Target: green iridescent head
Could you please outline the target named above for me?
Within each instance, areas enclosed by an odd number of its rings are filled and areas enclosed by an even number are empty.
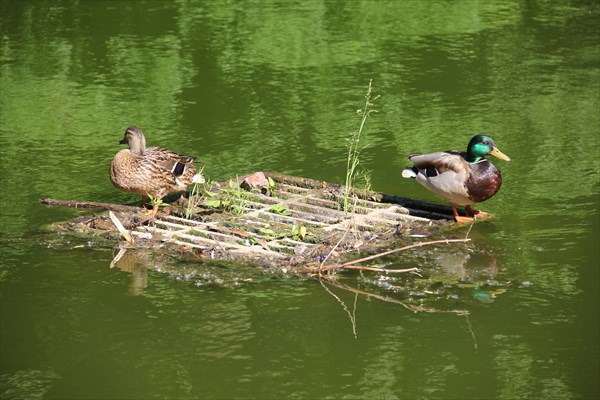
[[[470,141],[467,148],[467,162],[475,162],[479,161],[489,154],[498,158],[506,161],[510,161],[510,157],[501,152],[495,145],[494,141],[490,137],[483,135],[475,135]]]

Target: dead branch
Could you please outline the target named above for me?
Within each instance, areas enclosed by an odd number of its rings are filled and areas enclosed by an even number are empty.
[[[370,271],[374,271],[386,273],[404,273],[409,272],[414,273],[420,276],[420,269],[416,267],[405,269],[389,269],[374,267],[359,266],[351,265],[341,265],[340,268],[346,269],[361,270]]]
[[[413,305],[407,304],[401,301],[388,296],[380,295],[363,290],[337,282],[333,282],[328,279],[327,284],[338,288],[344,290],[374,298],[380,300],[392,303],[400,304],[407,309],[415,313],[419,312],[436,313],[454,313],[454,314],[467,316],[470,312],[466,310],[442,310],[430,307],[426,307],[422,305]]]
[[[137,212],[143,209],[142,208],[135,206],[120,205],[116,204],[100,202],[83,201],[71,200],[62,200],[43,197],[39,200],[41,204],[44,204],[54,206],[72,207],[76,208],[97,209],[103,209],[120,212]]]
[[[355,293],[354,306],[351,313],[344,301],[335,294],[323,283],[323,279],[319,280],[325,290],[333,297],[337,300],[348,315],[352,324],[352,328],[355,339],[357,338],[356,325],[356,309],[357,299],[358,293]]]
[[[296,272],[301,273],[320,273],[333,271],[341,269],[370,271],[386,273],[404,273],[409,272],[414,273],[420,276],[420,269],[416,267],[405,269],[387,269],[378,267],[374,267],[354,265],[330,264],[322,266],[310,266],[305,269],[297,269]]]
[[[468,316],[468,313],[467,313],[463,316],[465,316],[468,326],[470,332],[473,340],[475,350],[479,349],[478,348],[477,337],[476,339],[475,333],[473,330],[471,323]]]
[[[376,254],[370,256],[340,264],[334,264],[311,266],[307,266],[306,269],[300,269],[295,272],[302,273],[319,273],[340,269],[348,269],[374,271],[386,273],[401,273],[410,272],[419,275],[420,270],[416,267],[405,269],[389,269],[354,265],[362,262],[407,250],[413,248],[436,244],[446,244],[458,242],[466,242],[472,240],[469,238],[465,238],[463,239],[446,239],[424,242],[419,242],[399,248]]]
[[[391,250],[366,257],[360,259],[347,262],[340,266],[344,267],[362,262],[388,255],[407,250],[412,248],[419,247],[436,244],[460,242],[466,242],[472,240],[468,238],[462,239],[446,239],[424,242],[419,242],[396,249]]]

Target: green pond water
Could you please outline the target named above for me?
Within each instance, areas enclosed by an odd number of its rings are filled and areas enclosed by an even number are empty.
[[[193,398],[322,399],[585,399],[599,397],[599,272],[600,4],[596,1],[416,1],[292,1],[274,2],[200,1],[1,1],[0,8],[0,398],[4,399],[189,399]],[[59,236],[45,227],[82,214],[77,210],[39,205],[40,197],[134,204],[139,198],[113,188],[107,169],[127,125],[138,125],[146,132],[149,145],[163,145],[206,162],[205,174],[214,181],[260,170],[344,183],[348,135],[359,127],[358,110],[372,78],[375,109],[363,132],[362,164],[368,169],[373,190],[433,202],[442,202],[415,182],[399,177],[410,153],[463,148],[474,133],[488,133],[512,162],[493,161],[503,172],[504,185],[495,197],[479,206],[496,217],[473,225],[469,243],[415,249],[380,261],[388,268],[420,267],[424,276],[339,273],[337,286],[283,274],[271,275],[252,267],[186,260],[175,262],[142,254],[131,268],[109,268],[119,243]],[[448,230],[447,238],[465,237],[466,227]],[[429,283],[426,290],[405,290],[420,279]],[[415,313],[416,304],[430,309]]]

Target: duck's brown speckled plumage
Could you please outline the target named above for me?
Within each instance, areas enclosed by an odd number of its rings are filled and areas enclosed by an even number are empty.
[[[121,190],[145,196],[150,195],[157,199],[161,199],[168,194],[183,191],[193,183],[198,181],[200,176],[194,167],[195,157],[181,155],[161,147],[152,147],[146,148],[146,141],[143,133],[138,127],[129,127],[126,131],[121,144],[128,144],[130,148],[119,151],[115,156],[110,167],[110,177],[113,184]]]

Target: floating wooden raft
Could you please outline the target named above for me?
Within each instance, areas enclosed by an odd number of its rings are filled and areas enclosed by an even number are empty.
[[[444,221],[452,218],[450,208],[375,192],[355,190],[356,198],[353,202],[353,212],[343,212],[344,186],[310,179],[272,173],[264,173],[276,183],[270,191],[254,189],[242,197],[235,212],[221,211],[204,207],[191,219],[160,213],[152,224],[135,226],[124,213],[117,213],[134,238],[136,247],[168,243],[200,251],[205,257],[253,262],[268,266],[295,265],[306,265],[320,262],[327,256],[331,262],[348,259],[350,254],[377,252],[404,237],[427,235],[436,226],[446,225]],[[217,198],[227,191],[229,184],[223,183],[215,190]],[[94,229],[107,229],[105,225],[95,224]],[[45,204],[57,204],[48,199],[41,199]],[[239,177],[239,183],[243,180],[250,175]],[[104,204],[103,208],[111,209],[111,205]]]

